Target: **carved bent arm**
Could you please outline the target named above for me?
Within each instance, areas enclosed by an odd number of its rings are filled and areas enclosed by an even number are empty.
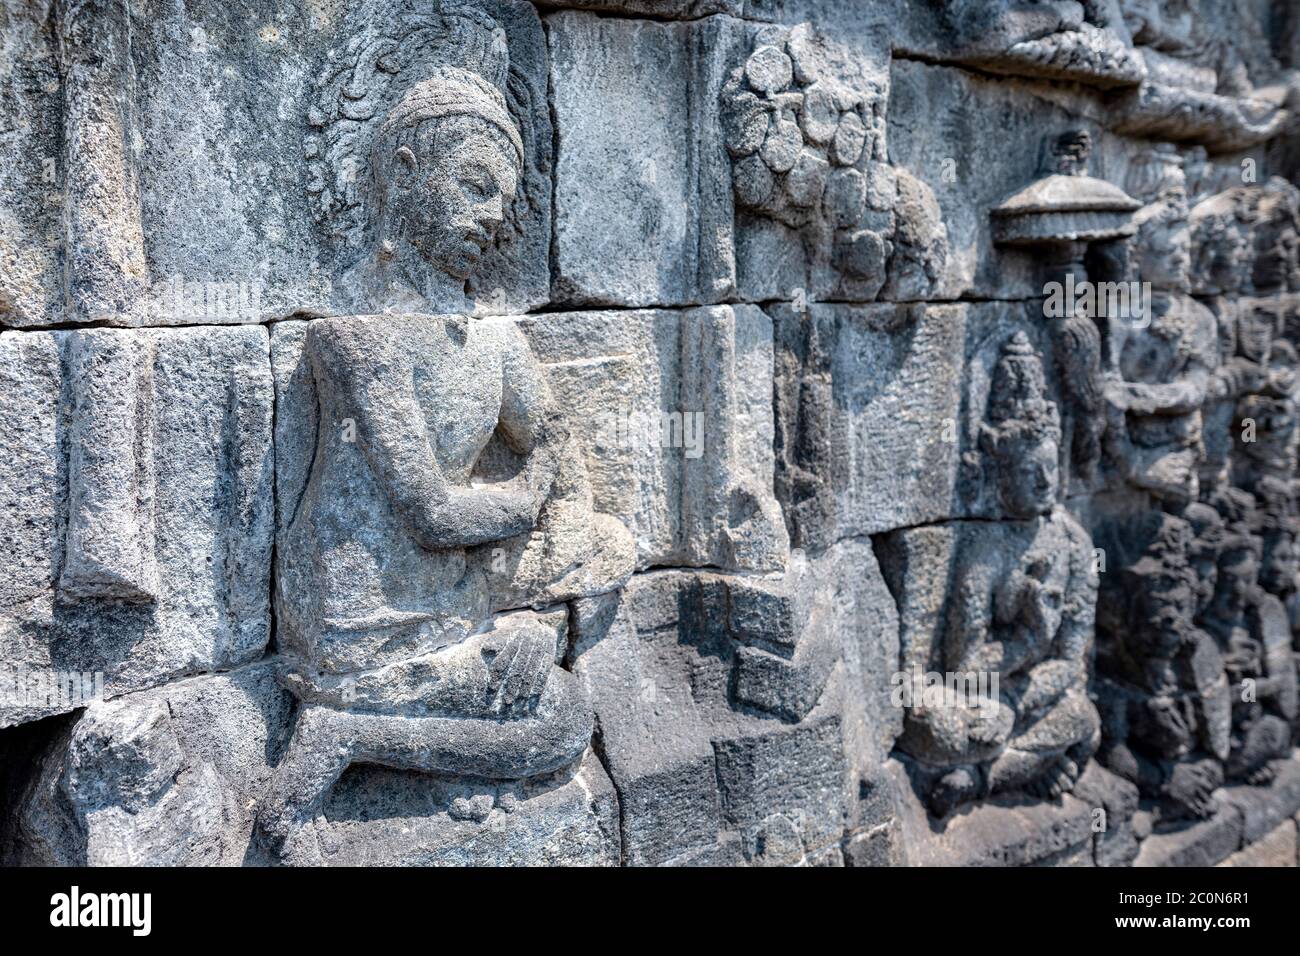
[[[1109,390],[1111,401],[1130,413],[1144,415],[1182,415],[1198,410],[1205,401],[1208,383],[1208,373],[1197,373],[1175,382],[1156,384],[1126,382],[1113,384]]]
[[[528,343],[514,323],[510,321],[503,330],[503,395],[499,423],[504,439],[511,450],[526,457],[521,475],[531,498],[531,512],[534,519],[551,491],[558,469],[562,445],[567,437],[548,386]]]
[[[991,665],[993,659],[1000,657],[999,643],[993,639],[994,614],[992,608],[995,599],[981,591],[988,584],[972,574],[960,583],[952,613],[952,621],[944,647],[946,669],[960,671],[984,668]]]
[[[373,319],[313,322],[306,341],[319,389],[342,418],[352,418],[356,426],[356,439],[378,484],[423,546],[430,549],[461,547],[497,540],[520,533],[530,524],[525,503],[516,496],[452,487],[445,479],[432,448],[422,412],[415,397],[411,366],[400,348],[394,347],[393,334]]]
[[[1063,614],[1055,646],[1059,659],[1067,661],[1076,667],[1078,681],[1086,684],[1088,659],[1091,653],[1095,621],[1095,608],[1097,592],[1097,580],[1092,568],[1093,557],[1090,540],[1079,528],[1071,528],[1068,534],[1070,541],[1069,575],[1063,598]]]

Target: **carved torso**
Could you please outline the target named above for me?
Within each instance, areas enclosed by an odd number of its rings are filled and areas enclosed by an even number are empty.
[[[327,671],[376,666],[432,650],[460,639],[487,615],[486,586],[479,574],[467,569],[465,548],[429,550],[421,545],[375,477],[355,430],[357,417],[382,413],[381,409],[351,409],[330,384],[342,370],[329,368],[330,349],[313,349],[321,416],[311,478],[289,532],[285,565],[298,582],[282,591],[289,600],[302,593],[316,596],[296,618],[294,631],[319,635],[317,644],[299,649],[315,667]],[[387,390],[410,389],[436,460],[449,484],[465,486],[496,428],[502,401],[502,346],[496,330],[486,323],[436,318],[384,317],[341,320],[354,335],[350,344],[375,364],[361,374],[373,374]]]

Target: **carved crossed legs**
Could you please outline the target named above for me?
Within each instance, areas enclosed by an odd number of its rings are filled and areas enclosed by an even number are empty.
[[[1054,704],[1039,714],[1023,715],[1005,749],[988,767],[988,789],[993,793],[1024,788],[1044,799],[1054,799],[1071,790],[1088,758],[1095,752],[1100,740],[1100,719],[1085,690],[1072,687]]]
[[[258,839],[267,849],[298,864],[321,862],[320,848],[312,824],[322,813],[327,796],[349,766],[360,763],[439,774],[512,781],[554,772],[578,760],[588,747],[595,719],[578,679],[552,664],[535,705],[526,717],[458,717],[356,712],[319,704],[303,704],[295,729],[257,820]]]

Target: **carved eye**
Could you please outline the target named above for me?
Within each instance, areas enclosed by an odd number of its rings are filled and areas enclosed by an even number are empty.
[[[461,184],[464,191],[470,198],[476,201],[482,201],[490,197],[491,190],[485,181],[480,179],[462,179]]]

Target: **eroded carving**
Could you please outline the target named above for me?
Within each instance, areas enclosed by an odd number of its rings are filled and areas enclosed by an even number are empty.
[[[941,673],[986,674],[990,690],[978,699],[949,700],[939,707],[909,708],[897,747],[916,761],[931,813],[942,818],[961,803],[1005,791],[1026,790],[1046,800],[1070,791],[1099,741],[1099,720],[1087,692],[1097,582],[1090,539],[1058,502],[1060,425],[1055,403],[1048,399],[1042,364],[1024,335],[1019,333],[1008,340],[991,385],[983,445],[1006,514],[1017,520],[991,524],[956,524],[950,547],[955,563],[934,645],[924,657],[904,639],[904,662]],[[912,638],[925,645],[923,634]]]

